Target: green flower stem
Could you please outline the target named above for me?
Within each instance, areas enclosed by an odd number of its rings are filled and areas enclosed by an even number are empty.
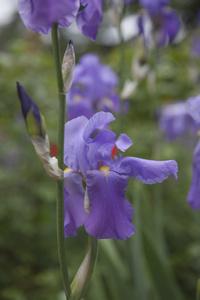
[[[57,83],[58,89],[59,109],[59,113],[58,136],[58,165],[63,171],[64,167],[63,157],[64,151],[64,135],[65,113],[65,94],[62,93],[63,89],[63,80],[62,76],[59,49],[57,30],[58,28],[57,24],[54,24],[52,28],[52,43],[54,59],[56,71]],[[57,233],[58,251],[63,282],[65,292],[66,296],[66,299],[70,299],[71,291],[68,273],[67,266],[65,249],[64,228],[64,180],[62,179],[56,182],[57,186]]]
[[[96,239],[89,235],[89,248],[88,252],[85,257],[76,274],[73,280],[71,285],[72,293],[72,299],[75,300],[79,300],[82,298],[86,291],[89,285],[92,276],[98,253],[98,242]]]

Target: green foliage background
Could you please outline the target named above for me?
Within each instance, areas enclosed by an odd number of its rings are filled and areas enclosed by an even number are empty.
[[[138,300],[182,299],[189,300],[195,299],[197,281],[200,276],[200,211],[192,211],[186,200],[192,176],[192,153],[197,140],[188,137],[182,141],[167,142],[159,131],[156,111],[160,105],[179,100],[185,100],[200,93],[200,60],[193,60],[190,53],[192,29],[181,43],[153,53],[150,63],[156,77],[156,88],[151,92],[146,79],[140,84],[136,94],[130,101],[130,107],[127,115],[122,117],[121,126],[118,115],[111,129],[126,133],[133,141],[133,145],[125,154],[144,158],[164,160],[175,159],[179,166],[177,183],[172,176],[161,184],[151,186],[145,185],[133,179],[128,183],[127,198],[133,205],[135,212],[133,223],[137,232],[129,239],[124,242],[113,240],[101,240],[99,244],[99,256],[91,284],[88,292],[84,299],[91,300],[119,300],[123,299]],[[56,197],[54,181],[46,175],[30,141],[24,124],[16,91],[16,80],[22,84],[37,104],[45,118],[49,137],[52,144],[57,140],[57,120],[58,110],[56,80],[51,47],[42,41],[41,36],[22,27],[21,21],[17,18],[15,22],[2,30],[1,35],[3,42],[0,53],[0,144],[1,160],[0,181],[1,198],[0,207],[0,300],[7,300],[62,300],[64,297],[58,259],[56,240]],[[76,41],[77,62],[81,55],[91,51],[100,55],[101,61],[110,65],[120,77],[121,84],[131,76],[130,64],[137,53],[137,41],[131,41],[125,44],[124,67],[123,73],[120,68],[121,51],[119,46],[109,47],[90,42],[85,38],[86,43],[81,49]],[[87,237],[84,229],[80,228],[78,237],[67,238],[67,255],[70,277],[72,279],[87,250]],[[61,30],[63,44],[61,50],[63,54],[67,41],[65,30]]]

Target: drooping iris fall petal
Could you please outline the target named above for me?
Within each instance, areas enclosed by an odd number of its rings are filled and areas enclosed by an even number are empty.
[[[88,190],[88,195],[90,203],[90,213],[85,223],[85,227],[87,232],[91,235],[98,239],[109,238],[114,238],[124,240],[131,236],[135,231],[134,227],[130,221],[133,217],[133,208],[125,198],[126,187],[128,182],[128,176],[123,176],[111,171],[106,174],[106,168],[104,174],[103,166],[100,171],[98,170],[88,171],[86,175],[86,182]]]
[[[172,173],[176,180],[177,178],[177,172],[178,168],[177,164],[174,160],[164,161],[156,161],[144,159],[133,157],[125,157],[127,158],[122,158],[119,162],[119,163],[114,166],[113,170],[120,173],[120,174],[127,175],[131,177],[133,177],[144,183],[148,184],[152,184],[164,181]]]

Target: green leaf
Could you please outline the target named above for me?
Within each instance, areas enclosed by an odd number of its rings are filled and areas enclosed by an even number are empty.
[[[151,276],[151,278],[155,288],[158,295],[158,299],[167,300],[171,299],[176,300],[183,300],[184,298],[176,282],[172,272],[165,258],[161,256],[156,246],[156,244],[148,228],[144,228],[143,232],[143,236],[144,250],[148,266],[149,266],[149,272]]]

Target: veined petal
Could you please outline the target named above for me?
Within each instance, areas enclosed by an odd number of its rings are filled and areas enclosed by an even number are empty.
[[[104,127],[105,125],[114,120],[115,120],[114,116],[111,113],[107,112],[100,112],[93,115],[93,116],[89,121],[87,125],[84,129],[83,136],[84,140],[89,142],[90,141],[93,139],[89,139],[91,135],[95,130],[96,129],[100,129]]]
[[[131,223],[133,216],[133,209],[129,202],[125,198],[126,187],[128,182],[128,176],[121,176],[114,172],[108,170],[104,173],[98,170],[88,171],[86,175],[86,183],[88,190],[88,195],[90,203],[90,213],[86,220],[85,225],[86,230],[89,234],[98,239],[116,238],[117,239],[124,240],[134,234],[135,228]]]
[[[76,234],[77,236],[77,228],[83,225],[87,217],[87,215],[84,208],[84,198],[85,192],[82,185],[82,180],[80,176],[74,173],[70,172],[69,171],[67,179],[66,177],[65,180],[64,187],[64,198],[65,212],[64,229],[64,233],[65,237],[69,237],[71,235],[75,236]]]
[[[132,140],[125,134],[121,134],[117,140],[116,143],[117,148],[120,150],[124,152],[132,145]]]
[[[194,151],[193,160],[193,177],[191,185],[188,196],[188,202],[194,210],[199,209],[200,209],[200,143],[199,141]]]
[[[67,122],[65,125],[65,135],[64,140],[65,138],[64,145],[64,161],[67,166],[75,170],[79,169],[78,152],[80,145],[83,140],[83,132],[85,128],[88,123],[88,119],[86,117],[82,116]]]
[[[100,24],[102,20],[102,0],[80,0],[82,6],[84,6],[84,9],[79,12],[77,16],[77,25],[81,33],[82,33],[88,37],[93,40],[95,40],[98,31],[98,27]]]
[[[133,157],[125,157],[127,158],[122,158],[115,166],[114,164],[113,170],[117,172],[122,175],[128,175],[132,177],[134,177],[144,183],[149,184],[153,184],[159,182],[161,182],[168,178],[168,177],[171,173],[177,180],[177,176],[178,166],[175,160],[161,161],[157,161],[149,160]]]

